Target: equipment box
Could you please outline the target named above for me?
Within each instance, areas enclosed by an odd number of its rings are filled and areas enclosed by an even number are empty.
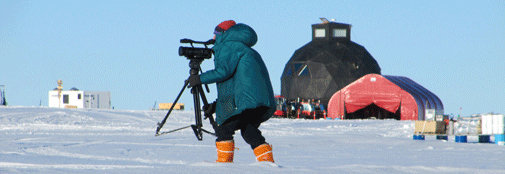
[[[158,109],[161,110],[168,110],[172,107],[173,103],[159,103]],[[176,110],[184,110],[184,104],[182,103],[176,103],[176,104],[173,109]]]
[[[445,134],[446,132],[446,123],[443,121],[415,121],[415,134]]]

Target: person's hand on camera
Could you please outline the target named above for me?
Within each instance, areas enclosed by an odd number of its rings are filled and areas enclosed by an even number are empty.
[[[188,85],[187,87],[190,88],[194,87],[194,86],[202,84],[200,80],[200,75],[189,75],[191,76],[187,79]]]
[[[202,109],[203,109],[204,113],[207,115],[211,115],[215,113],[216,111],[215,112],[216,107],[216,103],[214,100],[214,102],[207,104],[209,105],[204,105]]]

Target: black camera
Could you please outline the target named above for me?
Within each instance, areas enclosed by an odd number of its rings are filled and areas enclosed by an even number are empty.
[[[182,47],[184,46],[179,47],[179,54],[180,56],[184,56],[188,59],[210,59],[212,56],[213,52],[214,51],[206,46],[209,45],[216,43],[214,42],[216,41],[212,39],[205,42],[198,41],[194,41],[190,39],[182,39],[181,38],[180,43],[190,43],[191,45],[191,47]],[[204,48],[195,48],[193,45],[193,43],[198,44],[202,44],[206,47]]]

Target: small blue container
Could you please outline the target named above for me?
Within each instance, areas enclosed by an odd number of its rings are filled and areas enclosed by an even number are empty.
[[[466,135],[464,136],[455,136],[455,142],[463,143],[467,143],[467,136]]]
[[[488,135],[479,135],[479,143],[489,143],[490,141],[490,136]]]
[[[499,145],[505,145],[505,135],[503,134],[495,134],[495,143]]]
[[[425,136],[423,135],[413,135],[413,140],[425,140]]]
[[[438,140],[448,140],[448,136],[444,135],[437,135],[436,138]]]

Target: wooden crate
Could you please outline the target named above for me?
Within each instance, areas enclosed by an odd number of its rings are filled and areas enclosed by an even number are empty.
[[[415,134],[445,134],[446,132],[446,123],[443,121],[416,121],[415,124]]]

